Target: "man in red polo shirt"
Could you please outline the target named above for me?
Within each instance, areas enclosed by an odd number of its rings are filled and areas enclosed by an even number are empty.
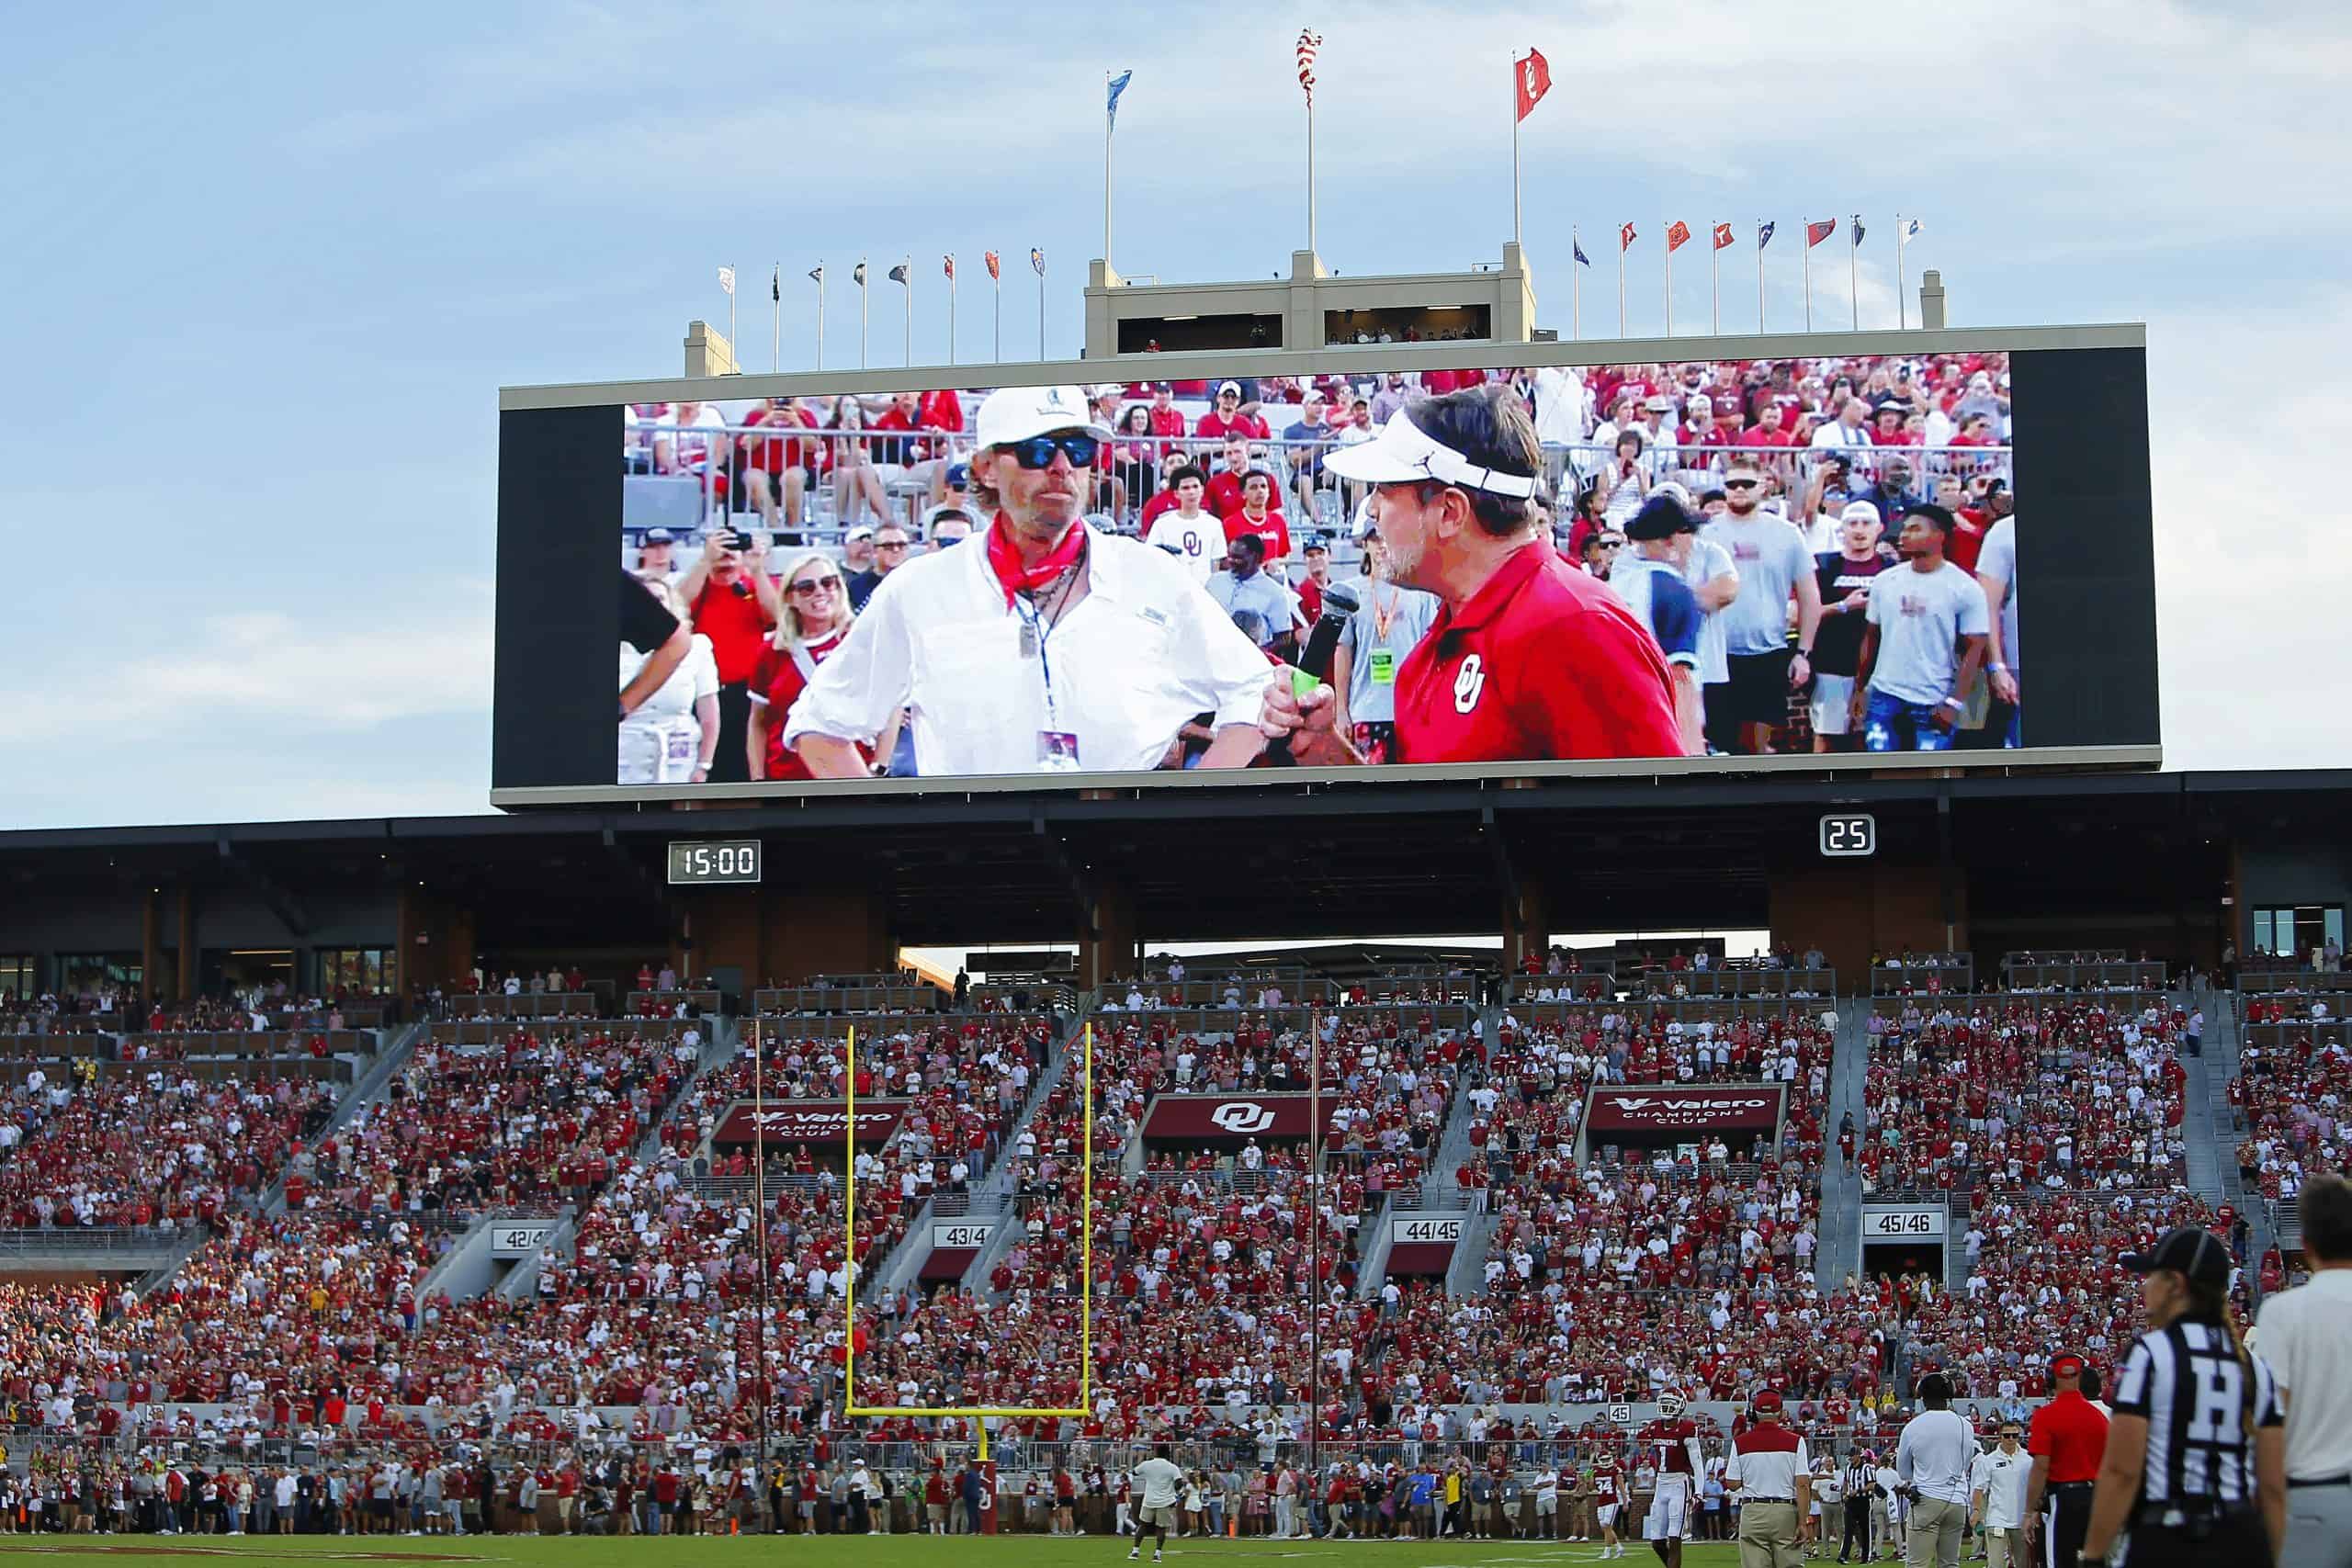
[[[2109,1429],[2108,1417],[2084,1396],[2081,1385],[2086,1364],[2081,1356],[2069,1352],[2054,1357],[2050,1366],[2052,1398],[2033,1414],[2027,1445],[2031,1461],[2023,1529],[2030,1546],[2038,1537],[2049,1542],[2051,1553],[2044,1561],[2072,1563],[2081,1551],[2090,1517],[2094,1487],[2102,1463]]]
[[[1374,440],[1333,453],[1326,468],[1374,487],[1372,504],[1392,581],[1438,594],[1444,603],[1430,631],[1404,660],[1396,681],[1396,760],[1413,763],[1682,756],[1668,664],[1654,637],[1605,583],[1562,560],[1540,530],[1535,507],[1544,459],[1525,404],[1506,387],[1483,387],[1410,403]],[[1333,732],[1332,693],[1327,684],[1297,695],[1286,670],[1269,691],[1262,720],[1267,735],[1292,737],[1294,758],[1313,766],[1362,763],[1348,738]]]

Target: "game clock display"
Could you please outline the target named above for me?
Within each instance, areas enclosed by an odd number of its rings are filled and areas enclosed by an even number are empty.
[[[729,840],[672,841],[668,847],[668,884],[674,886],[721,884],[757,884],[761,879],[761,842],[756,840]]]
[[[1871,814],[1849,812],[1826,814],[1820,818],[1818,829],[1820,852],[1826,857],[1867,857],[1874,854],[1876,847],[1875,818]]]

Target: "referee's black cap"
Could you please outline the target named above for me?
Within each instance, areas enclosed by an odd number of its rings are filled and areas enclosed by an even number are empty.
[[[2178,1270],[2193,1283],[2212,1286],[2227,1284],[2232,1260],[2227,1247],[2209,1230],[2199,1226],[2179,1226],[2166,1233],[2149,1251],[2122,1254],[2120,1262],[2125,1269],[2143,1275],[2161,1269]]]

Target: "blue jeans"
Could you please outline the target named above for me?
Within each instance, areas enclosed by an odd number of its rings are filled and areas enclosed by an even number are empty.
[[[1915,751],[1924,752],[1951,750],[1953,745],[1954,732],[1930,722],[1939,712],[1937,705],[1910,703],[1873,689],[1867,694],[1863,737],[1865,748],[1870,752]]]

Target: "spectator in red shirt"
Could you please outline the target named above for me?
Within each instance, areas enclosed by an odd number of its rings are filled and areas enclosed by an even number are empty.
[[[747,753],[752,777],[771,781],[805,780],[811,776],[797,753],[783,746],[784,719],[818,664],[839,647],[854,619],[845,584],[831,555],[814,551],[797,557],[786,569],[782,582],[783,609],[770,645],[762,652],[751,681]],[[861,750],[870,764],[875,755],[888,755],[899,725],[894,721],[889,732]]]
[[[819,423],[797,399],[775,398],[751,412],[745,423],[754,428],[740,437],[741,461],[738,466],[741,490],[770,530],[797,531],[800,526],[807,485],[820,465],[818,444],[761,433],[776,429],[814,430]]]
[[[1220,385],[1213,411],[1200,418],[1194,433],[1201,437],[1220,439],[1236,434],[1259,440],[1270,439],[1271,432],[1266,421],[1251,408],[1244,410],[1239,383],[1228,379]]]
[[[1264,471],[1251,471],[1242,484],[1241,504],[1221,517],[1227,544],[1246,535],[1256,535],[1264,544],[1267,562],[1278,564],[1288,559],[1291,541],[1285,520],[1279,507],[1273,504],[1273,479]]]
[[[704,552],[676,586],[695,631],[709,638],[719,676],[719,737],[710,783],[747,782],[750,777],[745,742],[751,705],[750,690],[754,669],[778,620],[781,605],[775,582],[766,572],[767,546],[756,540],[746,549],[734,548],[732,529],[723,526],[707,535]]]
[[[1393,581],[1438,593],[1445,603],[1429,633],[1406,659],[1396,682],[1396,746],[1406,763],[1682,755],[1668,671],[1656,640],[1605,583],[1562,560],[1534,525],[1543,456],[1524,404],[1507,389],[1478,389],[1414,403],[1378,439],[1334,454],[1326,466],[1375,486],[1374,505]],[[1317,764],[1362,764],[1349,739],[1335,732],[1329,687],[1298,699],[1285,672],[1268,688],[1264,723],[1269,735],[1291,735],[1298,761]]]
[[[1241,507],[1243,482],[1251,472],[1251,457],[1249,441],[1245,435],[1225,438],[1223,449],[1223,467],[1207,479],[1204,502],[1207,510],[1221,518]]]
[[[1152,400],[1149,412],[1149,425],[1152,435],[1164,438],[1180,438],[1190,434],[1189,423],[1183,412],[1173,405],[1173,388],[1167,381],[1152,385]]]

